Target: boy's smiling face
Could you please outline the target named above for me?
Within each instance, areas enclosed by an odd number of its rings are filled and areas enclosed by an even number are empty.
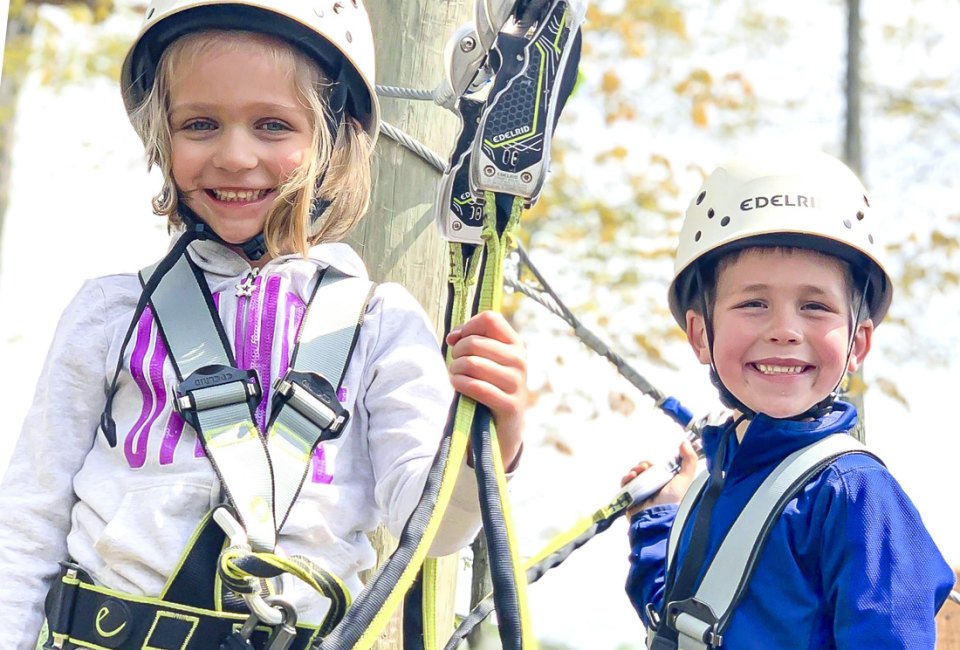
[[[712,311],[714,343],[713,358],[718,375],[729,391],[745,405],[756,412],[779,418],[798,415],[824,399],[836,386],[846,370],[855,371],[869,351],[873,326],[869,319],[858,326],[849,362],[847,356],[851,315],[851,290],[844,265],[834,258],[809,250],[747,249],[728,264],[722,264],[716,280],[716,297]],[[691,310],[687,312],[687,335],[700,361],[709,365],[710,353],[702,316]]]

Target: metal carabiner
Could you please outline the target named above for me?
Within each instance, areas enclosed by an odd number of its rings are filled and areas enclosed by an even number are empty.
[[[281,598],[273,596],[266,599],[269,606],[275,610],[280,618],[280,623],[274,625],[264,645],[262,650],[287,650],[297,636],[296,624],[297,620],[296,611],[292,604]],[[221,650],[253,649],[252,637],[258,626],[262,623],[262,619],[255,613],[251,613],[240,629],[225,640],[221,646]]]
[[[489,79],[490,74],[481,74],[488,53],[482,46],[474,23],[465,23],[456,29],[447,42],[444,49],[444,61],[445,77],[435,93],[435,102],[448,110],[456,110],[457,101],[471,88]]]
[[[475,0],[475,21],[477,34],[484,52],[489,51],[494,45],[497,35],[509,19],[517,3],[517,0]]]
[[[230,545],[244,550],[252,552],[246,532],[234,515],[225,507],[221,506],[214,511],[212,517],[225,533],[230,541]],[[283,617],[280,611],[269,604],[258,592],[246,594],[241,594],[251,613],[264,623],[272,627],[279,625],[283,622]]]
[[[280,611],[282,618],[281,623],[275,626],[264,647],[264,650],[287,650],[296,638],[297,634],[296,623],[297,625],[297,615],[296,610],[291,603],[280,597],[272,596],[266,599],[270,606]]]

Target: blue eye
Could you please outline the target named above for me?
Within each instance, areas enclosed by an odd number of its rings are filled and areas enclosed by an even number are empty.
[[[217,129],[216,124],[209,120],[202,119],[198,119],[189,122],[184,125],[183,129],[189,131],[207,131]]]
[[[282,121],[274,120],[270,120],[264,122],[259,125],[259,128],[269,132],[277,133],[291,130],[289,126]]]

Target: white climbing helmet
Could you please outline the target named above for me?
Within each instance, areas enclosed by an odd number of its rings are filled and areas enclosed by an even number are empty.
[[[379,107],[375,89],[375,50],[369,18],[361,0],[150,0],[140,32],[127,53],[121,72],[121,88],[128,113],[142,102],[153,83],[157,66],[164,50],[179,36],[202,29],[234,29],[258,32],[277,37],[300,49],[317,61],[325,72],[342,81],[347,87],[346,109],[361,123],[372,139],[376,139],[380,126]]]
[[[681,327],[685,327],[685,313],[697,289],[694,270],[695,262],[741,248],[758,245],[808,248],[841,258],[868,277],[870,282],[866,299],[874,323],[880,323],[887,311],[892,298],[892,283],[885,269],[885,255],[880,238],[882,227],[871,207],[866,191],[857,176],[839,160],[820,151],[761,152],[737,157],[719,166],[706,180],[688,207],[681,230],[669,300],[671,312]]]

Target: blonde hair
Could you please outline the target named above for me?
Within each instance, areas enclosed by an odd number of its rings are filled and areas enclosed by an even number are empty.
[[[370,202],[372,142],[359,122],[346,112],[333,142],[328,126],[330,114],[327,101],[332,83],[316,63],[299,50],[280,40],[254,32],[228,30],[206,30],[189,34],[178,39],[165,50],[157,67],[155,80],[145,99],[131,114],[131,120],[144,145],[149,168],[158,167],[164,176],[163,188],[152,200],[154,213],[167,217],[169,230],[181,228],[183,224],[177,212],[179,198],[172,172],[172,140],[169,118],[170,91],[176,70],[215,48],[235,48],[254,41],[278,62],[288,65],[298,95],[312,115],[312,142],[306,159],[280,187],[266,219],[263,232],[267,250],[271,257],[286,253],[298,252],[305,257],[309,246],[322,242],[338,241],[347,235],[365,214]],[[330,202],[318,223],[311,224],[310,218],[315,200]],[[323,181],[317,189],[322,174]]]

